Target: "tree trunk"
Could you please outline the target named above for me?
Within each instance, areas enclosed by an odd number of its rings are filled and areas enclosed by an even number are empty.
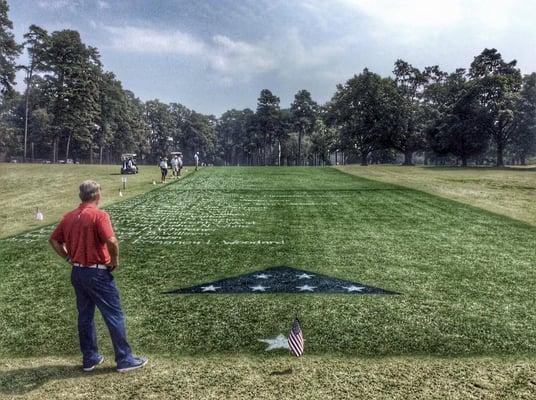
[[[403,165],[408,166],[414,165],[413,164],[412,158],[413,156],[413,151],[409,150],[406,150],[404,153],[404,160]]]
[[[462,155],[461,158],[462,163],[462,167],[467,167],[467,157],[466,155]]]
[[[65,157],[65,161],[66,163],[69,156],[70,145],[71,139],[72,134],[69,134],[68,137],[66,147]]]
[[[52,162],[55,163],[57,162],[57,148],[58,144],[57,139],[56,137],[54,140],[53,138],[52,149]]]
[[[526,156],[525,154],[521,154],[519,158],[520,162],[521,165],[525,166],[526,164]]]
[[[361,165],[363,166],[367,166],[368,164],[367,162],[368,152],[364,151],[362,152],[361,153]]]
[[[99,164],[102,164],[103,158],[103,146],[100,146],[99,162]]]
[[[301,164],[301,146],[302,134],[302,130],[300,129],[298,133],[298,158],[297,163],[299,167]]]
[[[499,144],[498,142],[497,147],[497,151],[496,166],[499,167],[504,167],[504,162],[503,155],[504,151],[503,144],[501,143]]]
[[[28,74],[27,80],[27,84],[25,98],[25,111],[24,134],[24,144],[23,161],[26,162],[27,150],[28,125],[29,115],[29,107],[30,91],[31,83],[33,72],[33,68],[30,67]]]

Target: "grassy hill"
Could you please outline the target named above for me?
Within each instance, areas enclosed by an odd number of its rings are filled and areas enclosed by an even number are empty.
[[[366,178],[404,186],[479,207],[493,212],[536,225],[536,166],[503,168],[499,169],[489,168],[425,167],[421,166],[407,167],[392,165],[374,165],[366,167],[355,165],[338,166],[342,171]]]
[[[69,268],[45,245],[50,227],[0,240],[0,388],[0,393],[54,396],[94,387],[110,395],[107,382],[115,388],[114,393],[151,393],[160,398],[177,396],[173,387],[184,388],[185,398],[204,392],[203,398],[242,397],[255,392],[259,398],[310,397],[355,398],[355,393],[371,393],[371,398],[428,397],[433,392],[452,398],[536,396],[534,353],[536,349],[535,279],[534,274],[536,229],[529,224],[420,191],[354,176],[329,168],[258,168],[205,168],[183,180],[106,207],[122,242],[122,265],[116,276],[126,313],[131,343],[138,353],[149,355],[155,365],[118,382],[108,368],[89,378],[75,370],[78,354],[74,297],[69,281]],[[286,265],[399,292],[398,296],[325,295],[321,294],[167,295],[163,292],[278,265]],[[284,349],[268,353],[258,339],[287,334],[296,311],[300,315],[306,340],[306,357],[294,361]],[[99,324],[99,342],[109,360],[113,358],[106,330]],[[302,380],[302,393],[284,386]]]

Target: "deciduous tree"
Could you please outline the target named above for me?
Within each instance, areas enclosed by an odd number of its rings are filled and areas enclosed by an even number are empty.
[[[382,77],[365,69],[362,73],[348,80],[345,85],[338,85],[337,90],[331,101],[330,119],[340,131],[341,135],[340,143],[342,147],[360,157],[362,166],[368,164],[367,158],[371,151],[381,148],[385,135],[393,134],[400,124],[397,113],[400,96],[397,92],[394,83],[391,79]]]
[[[520,102],[520,93],[522,82],[521,72],[516,67],[517,61],[505,62],[499,52],[495,49],[485,49],[481,54],[477,56],[471,64],[470,75],[474,81],[475,89],[478,93],[480,102],[487,112],[489,123],[484,129],[488,129],[496,147],[496,165],[500,167],[504,166],[504,152],[511,140],[516,127],[516,107]]]

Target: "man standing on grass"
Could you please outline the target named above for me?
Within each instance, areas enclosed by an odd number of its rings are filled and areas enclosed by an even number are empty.
[[[196,152],[194,156],[195,168],[196,172],[198,170],[199,162],[199,152]]]
[[[56,253],[72,265],[71,281],[75,291],[78,311],[78,330],[81,350],[83,355],[83,371],[91,371],[105,360],[98,352],[94,318],[95,306],[99,309],[108,328],[114,348],[117,371],[124,372],[142,367],[147,363],[147,359],[134,357],[127,341],[124,317],[120,302],[119,294],[111,271],[118,267],[119,245],[107,213],[97,208],[101,195],[100,184],[89,180],[81,183],[79,196],[82,202],[78,208],[64,215],[60,222],[51,235],[49,241]]]
[[[171,160],[170,161],[170,165],[171,163],[173,177],[177,178],[179,174],[178,160],[178,156],[176,155],[175,154]]]
[[[159,164],[161,171],[161,183],[165,183],[168,170],[167,158],[163,157],[162,157],[160,162]]]
[[[180,178],[182,167],[183,169],[183,163],[182,154],[181,152],[178,156],[178,174]]]

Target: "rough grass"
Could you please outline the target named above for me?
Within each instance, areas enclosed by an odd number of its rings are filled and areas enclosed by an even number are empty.
[[[428,167],[417,166],[413,167],[405,167],[390,165],[373,165],[366,167],[354,165],[338,166],[340,170],[363,177],[416,189],[440,196],[452,199],[536,225],[536,166],[497,169],[491,168],[462,168]]]
[[[84,165],[22,164],[0,163],[0,186],[1,190],[0,201],[0,238],[12,235],[24,231],[48,225],[58,220],[64,212],[75,207],[79,203],[78,192],[78,186],[83,180],[94,179],[101,184],[104,196],[102,205],[105,206],[123,199],[129,198],[153,189],[152,181],[160,182],[160,171],[158,167],[150,165],[141,165],[139,175],[127,175],[127,190],[123,191],[124,198],[119,197],[119,190],[122,184],[119,165]],[[45,217],[43,222],[35,220],[37,206],[41,209]]]
[[[118,399],[330,399],[446,399],[450,400],[491,399],[534,399],[536,395],[536,363],[531,359],[492,359],[486,358],[454,359],[390,357],[378,359],[364,359],[309,356],[299,359],[234,356],[212,356],[208,357],[185,357],[177,359],[161,357],[152,360],[145,369],[118,376],[109,360],[89,375],[82,372],[77,361],[73,358],[19,359],[0,362],[0,398],[35,399],[82,399],[95,398]]]
[[[154,365],[147,370],[120,380],[109,368],[89,379],[75,369],[78,352],[75,309],[68,268],[46,245],[47,228],[0,241],[0,358],[4,359],[2,393],[20,392],[36,397],[77,394],[82,397],[96,385],[101,397],[177,397],[180,390],[184,397],[215,398],[319,398],[356,398],[355,393],[376,393],[376,398],[520,398],[534,396],[536,336],[534,254],[536,227],[480,209],[418,191],[345,174],[332,168],[205,168],[182,181],[108,207],[122,242],[122,268],[115,274],[121,290],[131,342],[137,352],[154,357]],[[164,291],[282,264],[351,280],[403,293],[397,296],[299,295],[163,295]],[[304,360],[292,360],[287,352],[265,353],[260,339],[288,333],[295,312],[299,313],[307,342]],[[113,358],[106,330],[100,320],[98,328],[101,348],[109,360]],[[292,375],[273,377],[268,371],[282,371],[294,364]]]

